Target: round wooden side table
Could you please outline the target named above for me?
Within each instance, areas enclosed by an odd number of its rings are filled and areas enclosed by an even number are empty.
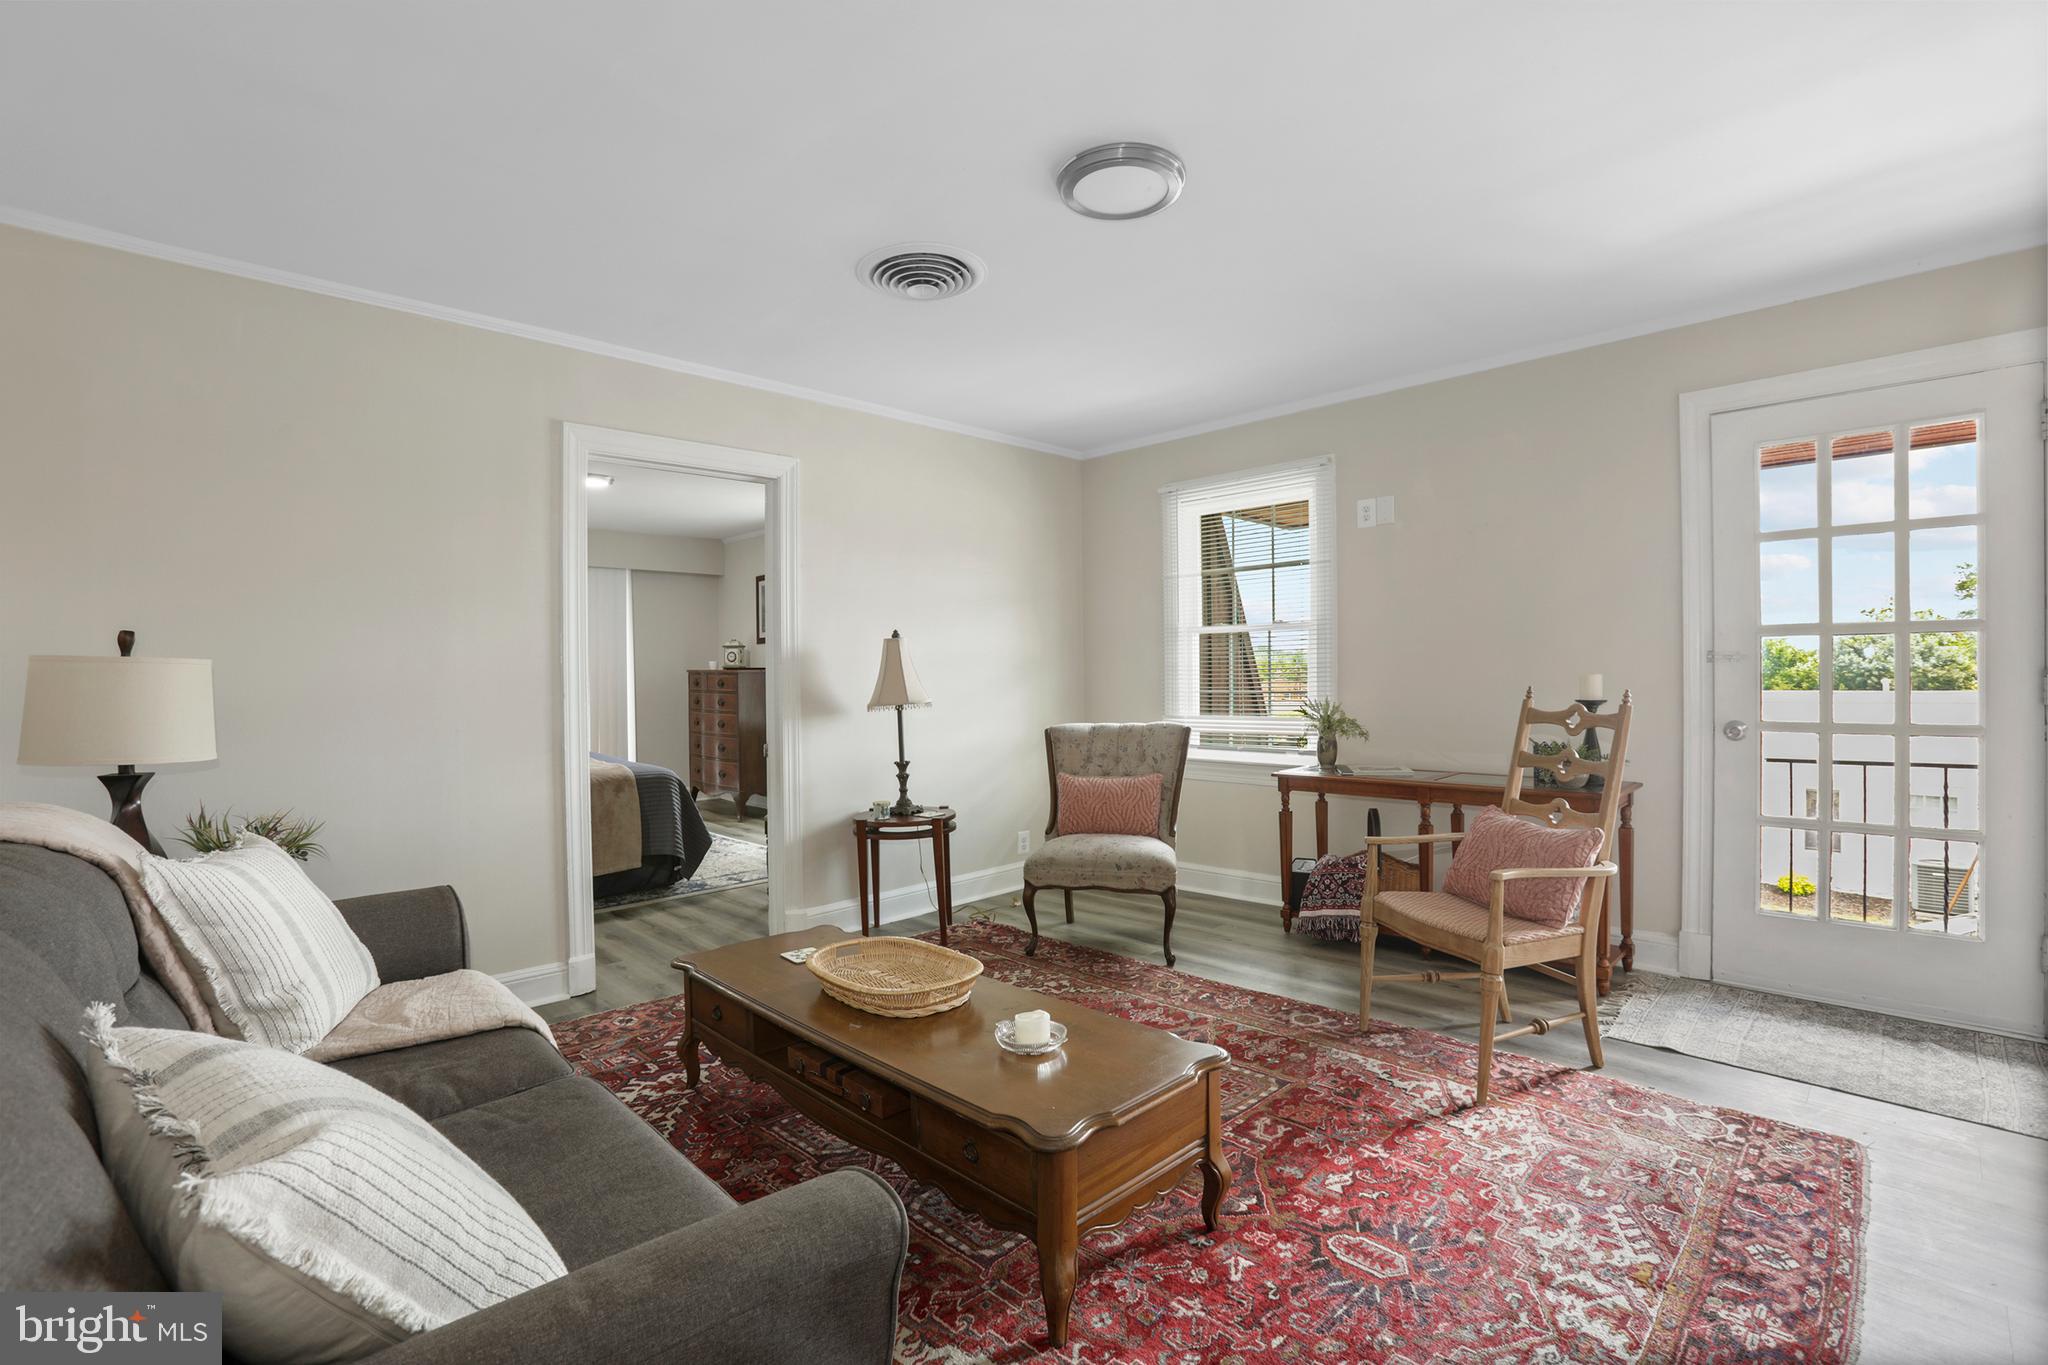
[[[868,936],[880,925],[882,893],[880,851],[883,843],[929,839],[933,843],[934,869],[941,945],[947,944],[951,921],[950,859],[950,835],[956,826],[956,811],[948,807],[930,807],[910,816],[876,816],[864,811],[853,816],[861,935]]]

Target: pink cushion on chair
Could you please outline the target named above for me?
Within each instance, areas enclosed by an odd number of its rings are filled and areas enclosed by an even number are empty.
[[[1057,775],[1058,816],[1055,835],[1110,834],[1155,837],[1159,834],[1162,775],[1158,773],[1119,777],[1092,777],[1061,773]]]
[[[1442,890],[1465,901],[1484,906],[1490,903],[1493,870],[1592,866],[1599,858],[1604,836],[1599,828],[1550,828],[1491,807],[1480,812],[1464,839],[1459,842]],[[1560,928],[1576,923],[1586,879],[1544,878],[1508,881],[1504,901],[1505,913],[1518,919]]]

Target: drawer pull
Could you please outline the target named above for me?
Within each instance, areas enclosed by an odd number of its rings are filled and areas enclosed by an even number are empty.
[[[961,1151],[962,1158],[970,1165],[978,1164],[980,1156],[977,1145],[974,1141],[970,1140],[963,1144]]]
[[[713,1004],[710,1012],[710,1016],[713,1021],[719,1022],[723,1022],[723,1016],[722,1005],[718,1004]]]

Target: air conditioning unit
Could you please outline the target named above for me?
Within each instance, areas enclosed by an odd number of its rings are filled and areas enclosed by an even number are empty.
[[[1974,912],[1974,891],[1958,896],[1970,869],[1970,864],[1951,861],[1945,866],[1941,861],[1920,861],[1912,864],[1912,890],[1913,908],[1919,913],[1939,915],[1955,900],[1954,913],[1965,914]]]

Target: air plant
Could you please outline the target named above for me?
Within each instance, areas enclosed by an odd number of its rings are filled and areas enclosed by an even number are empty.
[[[229,810],[211,816],[203,805],[187,819],[178,839],[196,852],[206,854],[236,847],[243,835],[254,835],[274,843],[296,860],[304,862],[315,856],[326,856],[326,850],[316,837],[324,827],[324,822],[294,816],[289,809],[248,817],[236,824]]]

